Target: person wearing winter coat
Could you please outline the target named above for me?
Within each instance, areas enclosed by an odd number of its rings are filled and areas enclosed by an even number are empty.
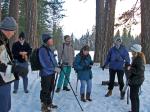
[[[57,67],[57,61],[56,61],[54,53],[51,47],[53,46],[53,40],[51,36],[49,34],[45,33],[43,34],[42,35],[43,45],[40,47],[39,52],[39,60],[42,66],[42,68],[39,73],[39,74],[41,77],[41,89],[40,94],[41,104],[41,108],[42,112],[48,112],[52,109],[50,108],[57,108],[57,105],[54,105],[52,102],[52,100],[54,92],[55,82],[56,84],[55,79],[56,72],[57,74],[60,72],[60,68]]]
[[[127,66],[128,78],[128,83],[130,87],[130,93],[131,107],[131,111],[128,112],[139,112],[140,103],[139,96],[139,90],[142,84],[143,84],[144,78],[144,74],[146,61],[144,53],[141,52],[142,47],[140,47],[142,46],[138,44],[134,44],[131,48],[132,53],[133,57],[132,58],[132,62],[130,66]]]
[[[89,53],[89,46],[85,45],[80,51],[80,53],[76,55],[73,66],[76,72],[77,72],[77,76],[80,81],[81,85],[80,89],[81,101],[86,102],[86,100],[91,101],[92,101],[91,97],[89,96],[91,96],[92,84],[92,73],[91,69],[93,64],[93,60],[92,62],[91,57]],[[86,90],[86,99],[85,96],[85,88]],[[87,84],[87,88],[85,87]]]
[[[63,90],[67,91],[71,91],[70,90],[68,87],[68,83],[70,79],[71,68],[73,63],[74,57],[74,49],[71,42],[71,37],[69,35],[65,35],[64,38],[65,42],[62,44],[58,50],[58,57],[59,65],[60,65],[62,70],[61,70],[57,85],[56,93],[57,91],[57,93],[60,92],[62,86],[63,84]]]
[[[12,37],[15,33],[17,26],[15,19],[12,17],[5,17],[3,21],[0,24],[0,112],[9,112],[11,108],[11,82],[15,80],[16,79],[16,75],[15,77],[14,75],[11,71],[13,58],[11,54],[11,51],[9,45],[9,39],[12,38]]]
[[[17,65],[24,67],[25,70],[26,68],[27,72],[24,74],[19,74],[19,76],[21,76],[23,80],[24,92],[27,93],[28,93],[28,88],[27,90],[28,86],[28,76],[27,78],[28,70],[28,60],[31,53],[32,49],[29,44],[29,42],[28,44],[25,40],[25,36],[24,32],[21,32],[19,36],[19,40],[17,42],[13,43],[12,48],[12,50],[13,56]],[[18,90],[19,80],[16,80],[14,83],[14,88],[13,93],[17,93]]]
[[[104,65],[102,66],[102,70],[104,70],[104,69],[108,64],[109,66],[109,80],[108,91],[106,95],[104,96],[107,97],[108,97],[112,95],[112,91],[114,87],[115,75],[117,72],[119,86],[121,99],[124,99],[124,95],[122,95],[122,91],[124,86],[123,75],[124,77],[124,66],[125,64],[128,65],[130,64],[130,60],[128,51],[126,49],[122,44],[122,39],[120,38],[116,38],[115,43],[115,44],[109,51],[107,55],[107,57]]]

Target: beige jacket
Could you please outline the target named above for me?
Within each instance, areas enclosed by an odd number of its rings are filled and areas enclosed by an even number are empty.
[[[58,61],[61,62],[66,66],[72,66],[74,58],[74,49],[72,45],[71,44],[67,45],[68,44],[64,43],[60,46],[59,47],[57,51],[58,51]]]

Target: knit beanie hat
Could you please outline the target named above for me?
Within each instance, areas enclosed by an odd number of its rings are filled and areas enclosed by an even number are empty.
[[[44,33],[43,35],[42,33],[42,39],[44,43],[47,43],[48,40],[52,38],[53,37],[49,35],[51,34]]]
[[[141,52],[142,48],[141,45],[137,44],[134,44],[130,49],[135,52]]]
[[[12,17],[5,17],[4,19],[0,24],[0,29],[11,31],[12,31],[16,30],[17,26],[17,24],[14,18]]]
[[[19,35],[19,38],[23,38],[24,40],[25,36],[24,31],[23,33],[22,31]]]

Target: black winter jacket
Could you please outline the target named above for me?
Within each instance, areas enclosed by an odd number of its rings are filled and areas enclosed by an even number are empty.
[[[14,43],[12,47],[12,51],[14,58],[15,59],[22,63],[26,61],[24,58],[23,60],[21,55],[19,55],[19,52],[27,52],[28,58],[32,51],[32,49],[28,43],[26,42],[25,41],[23,45],[20,45],[22,44],[18,41]]]
[[[142,84],[144,80],[144,73],[145,69],[144,60],[141,58],[143,57],[137,56],[138,57],[134,58],[132,62],[130,71],[128,71],[129,76],[128,77],[128,81],[129,85],[142,85]]]

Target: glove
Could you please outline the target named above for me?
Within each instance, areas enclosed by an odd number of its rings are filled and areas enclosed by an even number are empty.
[[[131,65],[127,63],[125,63],[125,66],[126,68]]]
[[[59,74],[61,70],[59,67],[55,67],[54,71]]]
[[[90,62],[90,65],[93,65],[93,62]]]
[[[91,69],[92,67],[92,65],[90,65],[89,64],[88,69]]]
[[[90,66],[92,65],[86,65],[88,66],[84,66],[83,69],[86,70],[93,68]]]
[[[106,65],[104,65],[101,67],[104,72],[104,70]]]
[[[61,66],[61,62],[58,62],[58,66]]]
[[[6,70],[7,66],[3,63],[0,63],[0,71],[2,72],[6,72]]]

